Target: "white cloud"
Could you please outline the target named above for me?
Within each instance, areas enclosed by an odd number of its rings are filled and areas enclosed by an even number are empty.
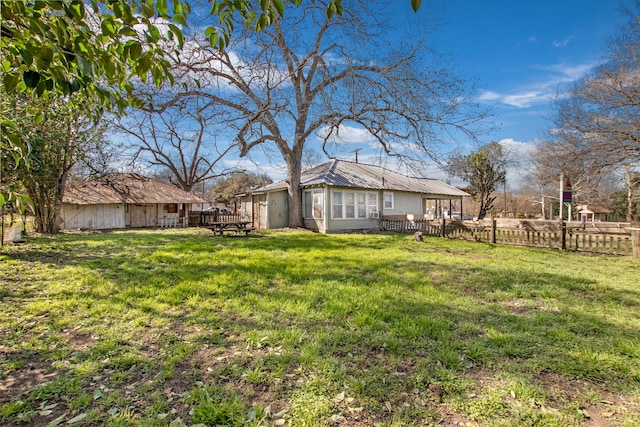
[[[254,160],[246,158],[241,159],[228,159],[224,161],[224,168],[235,168],[247,171],[247,172],[259,174],[266,174],[276,182],[286,179],[287,169],[285,162],[277,163],[272,163],[265,160]]]
[[[329,141],[335,143],[342,143],[346,144],[355,143],[367,143],[375,140],[372,134],[365,129],[341,124],[338,129],[337,134],[335,131],[330,135],[331,129],[330,127],[323,127],[318,132],[318,136],[323,139],[329,136]]]
[[[503,96],[496,92],[488,90],[481,90],[481,94],[479,98],[480,101],[494,101],[499,100],[504,97]]]
[[[571,35],[560,41],[553,40],[555,41],[552,42],[552,46],[558,48],[567,46],[575,36],[573,35]]]
[[[508,105],[514,106],[520,108],[526,108],[535,104],[548,101],[552,98],[553,94],[547,91],[534,90],[534,91],[523,92],[509,95],[505,95],[503,98],[503,102]]]
[[[511,138],[505,138],[497,142],[506,150],[510,153],[512,153],[516,160],[520,161],[524,158],[529,158],[531,154],[535,151],[535,142],[527,142],[517,141]]]
[[[531,157],[534,153],[537,145],[535,140],[527,142],[517,141],[511,138],[505,138],[499,141],[498,141],[511,156],[511,162],[507,167],[507,186],[513,189],[520,188],[527,172],[527,166],[531,164]]]
[[[545,66],[539,66],[533,67],[541,77],[537,81],[509,91],[501,92],[490,90],[484,90],[480,92],[479,101],[482,102],[503,104],[518,108],[527,108],[538,104],[542,104],[548,102],[556,97],[558,88],[565,84],[575,81],[583,77],[589,73],[597,63],[593,62],[574,65],[571,64],[561,63]]]
[[[526,108],[533,105],[549,101],[553,97],[554,93],[547,90],[523,90],[522,92],[508,93],[500,93],[493,91],[482,91],[478,101],[485,102],[496,102],[519,108]]]
[[[538,69],[542,71],[551,73],[551,77],[548,84],[556,84],[560,82],[570,82],[582,78],[592,70],[597,64],[597,62],[588,62],[590,63],[576,64],[578,65],[563,63],[554,64],[546,66],[539,66]]]

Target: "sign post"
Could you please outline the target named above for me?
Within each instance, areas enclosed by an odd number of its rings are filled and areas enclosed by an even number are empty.
[[[568,178],[565,181],[563,173],[561,174],[560,181],[559,213],[559,217],[561,238],[561,250],[566,250],[566,225],[564,221],[563,214],[563,209],[564,203],[569,203],[568,212],[568,223],[571,219],[571,214],[572,191],[571,184]]]
[[[571,222],[572,211],[571,207],[572,201],[572,188],[570,180],[567,178],[568,179],[564,180],[562,191],[562,203],[567,203],[569,204],[568,209],[568,222]]]

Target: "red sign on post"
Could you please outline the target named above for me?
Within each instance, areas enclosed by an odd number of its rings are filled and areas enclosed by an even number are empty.
[[[562,201],[565,203],[572,203],[572,189],[571,184],[568,178],[564,181],[564,185],[562,193]]]

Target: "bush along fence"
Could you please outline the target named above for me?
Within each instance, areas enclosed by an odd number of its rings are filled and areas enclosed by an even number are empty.
[[[487,219],[479,221],[446,221],[440,220],[432,221],[420,219],[383,219],[381,221],[381,230],[408,233],[420,232],[425,236],[436,236],[478,241],[497,244],[507,244],[614,255],[632,255],[640,259],[640,241],[637,241],[634,249],[633,240],[638,238],[635,233],[640,233],[640,229],[635,229],[624,223],[589,223],[534,220]]]

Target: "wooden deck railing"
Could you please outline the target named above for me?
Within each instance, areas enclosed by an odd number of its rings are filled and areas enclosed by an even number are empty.
[[[197,212],[195,211],[190,213],[189,218],[189,224],[192,226],[204,226],[209,225],[215,223],[225,222],[232,223],[236,223],[244,220],[240,215],[230,214],[223,214],[216,212]]]

